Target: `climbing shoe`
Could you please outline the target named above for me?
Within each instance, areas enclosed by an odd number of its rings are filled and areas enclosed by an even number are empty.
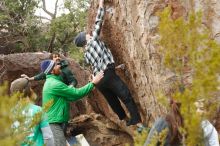
[[[126,127],[127,126],[135,125],[141,122],[139,121],[130,119],[130,121],[129,119],[126,123]]]

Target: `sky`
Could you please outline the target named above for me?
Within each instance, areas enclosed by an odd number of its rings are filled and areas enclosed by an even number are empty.
[[[54,13],[55,5],[56,0],[45,0],[46,4],[46,8],[49,12]],[[64,13],[66,12],[62,9],[60,9],[64,7],[64,0],[58,0],[58,5],[57,16],[59,16],[63,13]],[[45,17],[50,18],[50,17],[47,13],[46,14],[42,8],[40,8],[36,10],[35,15],[40,16],[41,16]],[[41,1],[39,5],[42,6],[42,2]],[[43,22],[45,21],[49,21],[47,20],[43,20]]]

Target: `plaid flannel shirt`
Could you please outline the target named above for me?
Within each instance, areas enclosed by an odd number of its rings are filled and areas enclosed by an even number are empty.
[[[92,67],[94,75],[102,70],[104,71],[107,67],[108,63],[109,64],[115,63],[114,62],[113,56],[111,52],[104,43],[104,42],[101,41],[99,37],[103,21],[104,13],[104,8],[99,8],[98,11],[96,18],[95,24],[95,28],[93,32],[92,33],[92,37],[90,41],[88,41],[86,46],[84,56],[86,63],[90,64]]]

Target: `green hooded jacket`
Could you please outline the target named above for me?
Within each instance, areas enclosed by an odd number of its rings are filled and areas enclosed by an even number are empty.
[[[65,84],[62,81],[60,76],[52,75],[47,75],[46,81],[43,88],[43,105],[44,105],[50,101],[53,100],[53,102],[51,106],[48,110],[47,112],[48,118],[49,123],[61,123],[68,122],[69,118],[69,114],[70,104],[71,101],[75,101],[80,99],[87,95],[93,88],[94,86],[93,82],[92,84],[91,82],[84,86],[80,88],[69,87]]]

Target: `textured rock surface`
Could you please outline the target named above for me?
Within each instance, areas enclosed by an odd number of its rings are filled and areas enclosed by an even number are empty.
[[[158,46],[154,45],[158,37],[157,30],[157,26],[159,22],[159,19],[155,13],[170,5],[172,10],[171,18],[175,19],[181,16],[186,17],[191,9],[197,10],[195,11],[201,10],[204,14],[203,20],[204,24],[212,30],[213,37],[220,43],[220,38],[219,34],[220,30],[220,25],[218,25],[220,20],[220,1],[216,0],[212,0],[208,1],[204,0],[197,0],[193,1],[189,0],[134,0],[115,0],[113,1],[107,1],[106,6],[107,11],[102,31],[102,37],[111,49],[116,60],[116,64],[125,63],[127,68],[127,72],[121,75],[131,90],[136,102],[139,106],[139,108],[142,113],[142,118],[146,123],[149,118],[154,119],[160,115],[166,110],[157,103],[157,92],[160,90],[167,90],[175,77],[175,75],[166,70],[162,65],[161,58],[158,52]],[[91,9],[88,21],[88,31],[90,32],[92,29],[97,9],[98,1],[92,0]],[[186,71],[184,83],[189,85],[190,77],[188,68]]]
[[[72,133],[77,134],[83,133],[84,136],[87,137],[87,140],[90,141],[90,145],[99,146],[106,146],[119,145],[123,145],[127,143],[133,143],[132,137],[129,135],[115,123],[110,121],[105,117],[99,114],[93,114],[95,113],[88,115],[82,115],[70,121],[70,124],[73,130]]]
[[[166,82],[167,78],[172,78],[171,74],[168,74],[161,65],[161,58],[158,52],[157,48],[154,44],[154,42],[158,37],[156,29],[159,19],[155,14],[158,10],[164,9],[168,2],[163,2],[159,0],[150,1],[138,0],[140,1],[122,0],[117,0],[107,3],[107,9],[112,13],[107,13],[102,32],[102,36],[105,41],[111,49],[112,52],[115,57],[116,64],[125,63],[127,68],[126,76],[123,76],[123,78],[129,86],[131,90],[132,94],[142,113],[143,120],[147,122],[150,117],[155,118],[159,115],[163,113],[164,109],[157,103],[156,95],[157,91],[163,87]],[[97,3],[92,3],[92,10],[89,17],[89,30],[91,30],[94,19]],[[179,11],[173,13],[174,17],[180,16]],[[182,6],[175,4],[174,8],[175,10]]]

